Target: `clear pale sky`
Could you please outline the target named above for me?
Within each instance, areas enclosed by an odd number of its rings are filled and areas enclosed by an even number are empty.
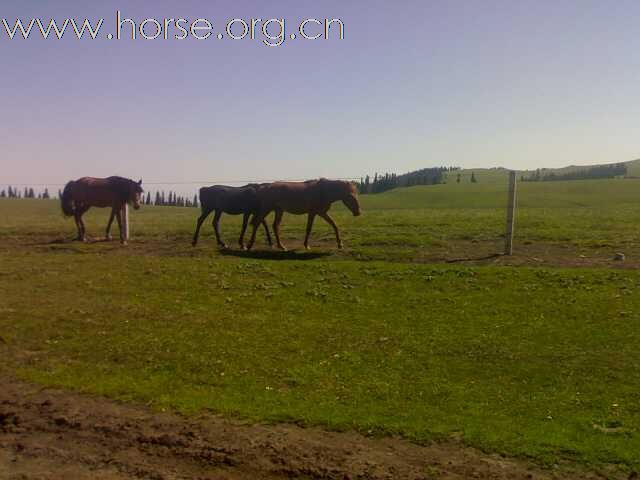
[[[77,40],[68,32],[63,40],[41,38],[36,30],[28,41],[9,39],[0,24],[0,81],[1,183],[58,183],[82,176],[122,175],[156,182],[331,177],[359,177],[367,173],[410,170],[437,165],[455,165],[464,167],[503,166],[518,169],[625,161],[640,157],[640,3],[636,0],[440,0],[385,0],[195,1],[2,1],[0,16],[13,25],[16,19],[106,19],[98,41]],[[344,40],[316,41],[288,40],[280,47],[270,49],[257,40],[111,40],[105,34],[114,31],[117,11],[140,22],[146,18],[209,18],[217,34],[228,19],[286,17],[290,34],[304,18],[341,18],[346,27]]]

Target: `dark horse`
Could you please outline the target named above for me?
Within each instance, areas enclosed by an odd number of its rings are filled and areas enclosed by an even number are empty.
[[[197,224],[192,243],[193,247],[197,245],[199,233],[202,224],[209,214],[215,210],[213,225],[218,245],[223,248],[227,248],[227,246],[221,239],[219,229],[219,222],[223,213],[234,215],[243,214],[243,224],[239,240],[240,247],[244,250],[244,237],[248,223],[249,217],[257,212],[259,205],[257,196],[257,192],[265,184],[249,184],[242,187],[232,187],[219,185],[200,188],[199,195],[201,206],[201,214],[197,221]],[[262,223],[264,227],[269,245],[273,244],[271,238],[266,222],[262,219]]]
[[[106,230],[106,239],[111,241],[110,229],[115,216],[119,227],[121,243],[126,244],[126,238],[122,227],[121,214],[122,209],[126,203],[131,202],[135,209],[139,209],[142,192],[142,179],[138,182],[118,176],[113,176],[105,178],[84,177],[66,184],[61,197],[61,207],[65,216],[74,216],[78,232],[77,240],[86,241],[86,235],[85,226],[81,216],[92,207],[111,207],[111,213]]]
[[[323,179],[302,182],[277,182],[263,186],[258,191],[258,197],[260,201],[260,210],[254,217],[252,222],[253,232],[247,248],[251,249],[254,243],[257,227],[271,211],[275,211],[275,217],[273,227],[277,245],[281,250],[287,250],[280,241],[279,227],[284,212],[295,214],[308,214],[304,247],[309,249],[308,243],[315,216],[319,216],[333,227],[339,249],[343,247],[338,228],[333,219],[329,216],[328,212],[333,202],[342,201],[355,217],[361,214],[355,183],[336,180]]]

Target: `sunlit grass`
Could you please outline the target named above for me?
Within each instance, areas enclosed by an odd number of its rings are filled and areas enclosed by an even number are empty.
[[[329,228],[318,222],[313,252],[251,258],[237,252],[223,256],[214,246],[209,225],[200,248],[188,246],[198,210],[185,208],[145,208],[132,214],[132,243],[124,249],[116,243],[49,243],[73,236],[73,221],[63,219],[55,202],[0,200],[0,356],[10,370],[31,381],[194,412],[204,409],[259,421],[288,421],[383,434],[397,433],[420,442],[453,436],[486,450],[531,457],[545,463],[568,457],[582,463],[618,463],[629,468],[640,466],[640,342],[640,276],[636,270],[486,267],[414,264],[426,252],[463,245],[469,255],[499,244],[503,227],[505,188],[479,184],[474,186],[419,187],[363,198],[364,216],[354,219],[341,208],[334,209],[349,249],[338,254]],[[637,241],[640,183],[623,181],[522,185],[517,240],[553,246],[635,248]],[[299,246],[304,218],[286,216],[285,240]],[[101,236],[107,216],[104,210],[89,213],[88,232]],[[223,231],[230,244],[238,234],[239,218],[223,217]]]

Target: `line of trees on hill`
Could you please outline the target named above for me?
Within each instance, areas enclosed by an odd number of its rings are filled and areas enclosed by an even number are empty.
[[[25,187],[23,191],[14,187],[10,186],[5,190],[0,190],[0,198],[16,198],[49,199],[51,198],[49,192],[47,188],[44,189],[44,192],[39,192],[37,195],[32,187]]]
[[[403,187],[419,185],[431,185],[444,183],[444,177],[445,173],[460,170],[460,167],[442,167],[425,168],[400,175],[393,173],[387,173],[380,176],[377,172],[372,179],[368,174],[357,183],[360,194],[370,194],[381,193],[399,187]]]
[[[601,165],[580,169],[561,174],[551,171],[547,174],[544,170],[538,169],[528,177],[522,176],[521,181],[562,181],[573,180],[596,179],[608,179],[627,175],[627,165],[623,163],[617,163],[619,164]]]
[[[145,205],[168,206],[191,207],[198,207],[199,203],[197,194],[193,196],[193,198],[178,195],[174,192],[169,191],[167,195],[162,191],[155,192],[154,200],[152,198],[151,192],[148,192],[142,203]]]
[[[157,191],[154,196],[150,191],[142,198],[142,205],[170,206],[187,207],[199,207],[199,203],[197,193],[192,197],[178,195],[177,193],[170,191],[166,193],[163,191]],[[29,199],[42,199],[46,200],[52,198],[47,187],[44,191],[36,193],[33,187],[26,187],[22,190],[15,187],[10,186],[6,189],[0,190],[0,198],[13,198],[18,199],[22,198]],[[58,190],[57,199],[61,198],[62,191]]]

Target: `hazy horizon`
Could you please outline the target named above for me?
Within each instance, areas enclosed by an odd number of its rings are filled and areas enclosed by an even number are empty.
[[[528,169],[625,162],[640,158],[637,126],[640,122],[637,87],[640,82],[640,45],[635,27],[640,14],[640,3],[626,0],[610,4],[594,0],[538,1],[406,1],[401,7],[385,2],[292,1],[256,2],[158,1],[148,5],[115,0],[94,4],[65,0],[51,4],[28,1],[1,7],[0,14],[11,26],[16,19],[105,18],[104,34],[95,40],[29,38],[10,40],[0,24],[0,55],[3,61],[4,108],[0,120],[4,143],[0,159],[4,168],[0,185],[58,185],[76,177],[118,175],[142,179],[147,183],[215,182],[326,177],[353,178],[387,172],[401,173],[433,166]],[[288,40],[273,49],[256,40],[109,40],[117,9],[130,19],[209,18],[219,32],[221,23],[234,18],[285,18],[290,29],[304,18],[342,19],[346,38],[315,41]]]

